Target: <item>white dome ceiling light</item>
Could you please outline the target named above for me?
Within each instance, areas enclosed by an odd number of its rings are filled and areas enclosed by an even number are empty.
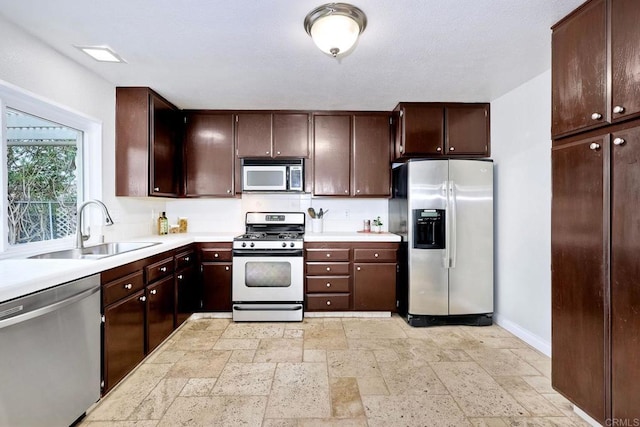
[[[352,5],[344,3],[330,3],[318,7],[312,11],[305,17],[304,24],[305,30],[312,38],[317,47],[324,52],[336,57],[347,52],[353,47],[357,40],[359,35],[363,32],[367,24],[367,20],[366,16],[362,10]]]

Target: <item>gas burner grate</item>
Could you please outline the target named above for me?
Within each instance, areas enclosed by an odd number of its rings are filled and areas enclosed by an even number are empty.
[[[301,233],[295,233],[291,232],[293,233],[280,233],[278,236],[279,239],[297,239],[301,238]]]

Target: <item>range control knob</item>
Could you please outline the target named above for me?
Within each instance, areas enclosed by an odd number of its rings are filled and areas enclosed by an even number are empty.
[[[286,247],[286,242],[283,242],[282,245],[283,248]]]
[[[246,242],[243,242],[241,246],[244,247],[246,247]]]
[[[292,248],[295,246],[294,242],[291,242],[290,244],[290,248],[291,246]]]
[[[250,247],[254,247],[255,245],[254,241],[253,243],[252,241],[250,244]]]

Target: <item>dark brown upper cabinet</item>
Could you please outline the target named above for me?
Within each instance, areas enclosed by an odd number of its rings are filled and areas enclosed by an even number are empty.
[[[321,196],[384,197],[390,197],[390,159],[391,155],[390,134],[390,113],[373,113],[319,113],[314,115],[313,195]]]
[[[490,124],[489,104],[485,103],[401,103],[394,109],[394,159],[421,157],[463,156],[468,157],[487,157],[490,153]]]
[[[116,196],[157,196],[176,197],[180,192],[180,135],[179,109],[151,89],[144,87],[117,87],[116,92]]]
[[[310,114],[294,112],[289,113],[251,112],[244,112],[236,115],[236,153],[239,158],[249,157],[254,158],[266,157],[271,158],[309,158],[309,132]]]
[[[640,116],[640,64],[637,60],[640,50],[640,2],[633,0],[593,0],[583,5],[554,26],[552,36],[552,137],[560,137]]]
[[[216,197],[235,197],[234,184],[235,179],[234,132],[234,117],[232,113],[219,113],[203,111],[188,111],[185,115],[184,158],[185,194],[188,197],[211,196]]]

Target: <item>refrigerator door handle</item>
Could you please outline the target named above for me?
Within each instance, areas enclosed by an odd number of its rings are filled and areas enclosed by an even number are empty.
[[[445,181],[442,186],[442,191],[444,196],[445,202],[445,243],[445,248],[443,256],[443,264],[444,268],[450,268],[450,241],[451,221],[449,213],[451,208],[450,199],[450,192],[449,181]]]
[[[455,185],[454,181],[449,181],[449,191],[450,207],[449,214],[450,220],[449,245],[449,268],[455,268],[456,264],[456,245],[457,235],[456,237],[457,229],[457,197],[455,191]]]

